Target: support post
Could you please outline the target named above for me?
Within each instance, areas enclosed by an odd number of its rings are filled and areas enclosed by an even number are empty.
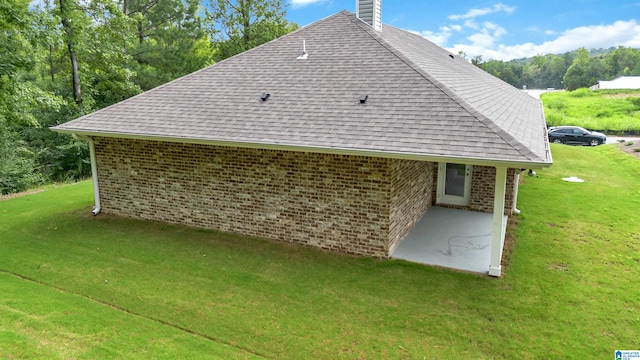
[[[503,166],[498,166],[496,169],[494,197],[493,216],[491,251],[491,261],[489,269],[489,275],[494,276],[500,276],[501,272],[501,262],[503,246],[504,232],[504,212],[505,206],[506,180],[507,168]]]

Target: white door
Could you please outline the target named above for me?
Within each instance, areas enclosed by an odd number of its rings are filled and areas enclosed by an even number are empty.
[[[472,166],[470,165],[449,163],[439,163],[438,173],[437,194],[436,202],[438,203],[465,206],[469,204],[469,197],[470,191]]]

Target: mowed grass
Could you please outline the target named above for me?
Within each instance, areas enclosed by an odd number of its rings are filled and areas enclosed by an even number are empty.
[[[103,215],[91,217],[91,184],[86,182],[0,202],[0,358],[300,358],[421,358],[526,359],[551,358],[612,358],[614,350],[639,347],[640,316],[640,161],[611,145],[595,147],[552,146],[555,165],[538,172],[539,178],[526,177],[520,189],[518,226],[509,228],[516,239],[502,278],[498,279],[396,261],[351,257],[295,245]],[[581,177],[585,183],[571,183],[560,180],[569,176]]]
[[[588,89],[579,89],[571,92],[551,92],[543,94],[541,98],[544,106],[546,119],[549,126],[570,125],[580,126],[590,130],[604,130],[613,132],[634,131],[640,131],[640,90],[602,90],[592,91]]]

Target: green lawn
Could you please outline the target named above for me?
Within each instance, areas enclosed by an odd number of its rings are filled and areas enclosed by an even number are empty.
[[[640,161],[610,145],[595,147],[552,146],[555,166],[538,172],[539,178],[526,177],[521,187],[518,207],[522,210],[517,228],[509,229],[517,239],[502,278],[497,279],[396,261],[367,259],[329,253],[313,248],[102,215],[91,217],[91,183],[55,187],[41,193],[0,201],[0,358],[83,359],[106,358],[344,358],[471,359],[612,358],[614,349],[639,349],[640,310]],[[584,184],[560,181],[568,175],[585,179]]]
[[[543,94],[541,98],[544,105],[546,119],[549,126],[570,125],[580,126],[590,130],[604,130],[608,132],[640,131],[640,90],[605,90],[591,91],[587,89],[579,89],[572,92],[551,92]]]

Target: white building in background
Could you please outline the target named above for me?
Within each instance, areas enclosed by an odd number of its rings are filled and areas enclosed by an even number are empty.
[[[596,84],[590,87],[591,90],[606,89],[640,89],[640,76],[622,76],[610,81],[605,81],[601,80]]]

